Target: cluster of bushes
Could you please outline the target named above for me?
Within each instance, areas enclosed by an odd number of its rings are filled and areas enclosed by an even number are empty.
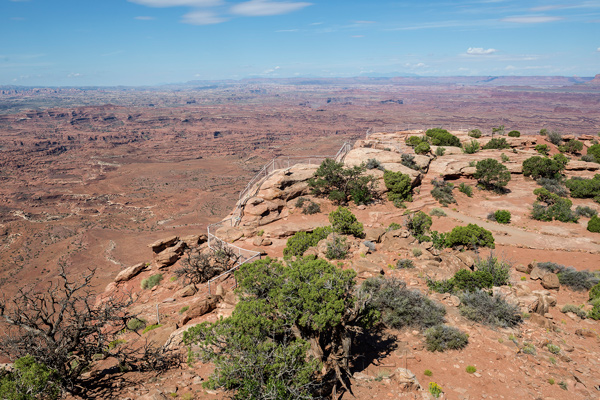
[[[328,242],[325,254],[326,259],[342,259],[346,258],[349,249],[349,245],[347,244],[346,237],[334,235],[331,241]]]
[[[477,162],[475,166],[476,170],[474,176],[483,187],[490,190],[500,191],[507,185],[511,178],[511,175],[507,167],[496,160],[490,158]]]
[[[496,327],[509,328],[516,326],[522,322],[522,316],[518,307],[507,302],[502,296],[496,295],[492,295],[486,291],[479,290],[471,292],[465,292],[460,295],[461,304],[459,307],[460,314],[473,321],[487,325]]]
[[[411,169],[421,172],[422,170],[416,163],[414,160],[414,155],[406,153],[405,153],[401,155],[401,164]]]
[[[30,354],[15,360],[12,370],[0,369],[0,399],[25,400],[42,399],[53,400],[61,397],[60,377],[56,370],[50,369],[45,365],[37,362]]]
[[[513,130],[508,133],[509,138],[510,137],[520,137],[521,135],[521,133],[520,132],[516,130]]]
[[[426,130],[426,136],[431,139],[431,143],[435,146],[450,146],[459,147],[461,146],[460,141],[457,137],[451,134],[447,130],[440,128],[434,128]]]
[[[462,193],[463,193],[469,197],[472,197],[473,193],[473,188],[470,186],[464,183],[461,183],[458,187],[459,191]]]
[[[454,190],[454,184],[450,183],[443,180],[433,179],[432,183],[434,187],[431,191],[432,197],[438,201],[441,205],[445,207],[452,203],[457,203],[452,193],[453,188]]]
[[[364,236],[363,224],[359,222],[354,214],[348,209],[344,207],[340,206],[338,209],[330,213],[329,218],[333,231],[337,233],[354,236],[360,238]]]
[[[163,274],[155,274],[151,276],[142,280],[141,283],[141,288],[144,289],[150,289],[154,287],[155,286],[159,285],[163,278]]]
[[[562,153],[579,154],[583,148],[583,144],[581,141],[573,139],[566,142],[562,145],[558,145],[558,150]]]
[[[557,154],[552,158],[536,156],[524,160],[522,166],[523,175],[527,177],[531,177],[536,180],[542,178],[559,179],[569,160],[562,154]]]
[[[537,185],[538,184],[550,192],[558,195],[561,197],[568,197],[568,191],[565,185],[564,185],[562,177],[560,178],[540,178],[536,180]]]
[[[575,212],[571,209],[572,205],[572,201],[550,192],[544,188],[539,188],[534,190],[534,193],[537,197],[536,202],[534,202],[531,216],[534,220],[547,221],[557,220],[563,222],[577,222],[578,218]]]
[[[428,351],[434,352],[438,351],[443,352],[447,350],[460,350],[467,346],[468,342],[468,335],[460,331],[458,328],[442,324],[429,328],[425,332],[426,347]],[[430,382],[430,391],[435,397],[439,397],[441,390],[441,388],[437,390],[431,390],[432,386]],[[434,388],[440,388],[435,384]]]
[[[480,146],[479,142],[475,140],[472,140],[468,143],[464,143],[463,146],[463,152],[467,154],[473,154],[479,151],[480,147]]]
[[[505,138],[493,138],[483,146],[482,149],[486,150],[487,149],[507,149],[511,147],[508,143]]]
[[[585,270],[579,271],[572,267],[569,267],[551,262],[544,262],[542,263],[538,263],[538,267],[549,272],[556,273],[561,284],[568,287],[573,290],[578,291],[590,290],[591,289],[600,282],[600,279],[597,274]]]
[[[588,148],[587,152],[587,156],[592,157],[594,162],[600,162],[600,144],[594,144]]]
[[[346,168],[343,163],[330,159],[326,159],[321,164],[313,176],[308,182],[313,194],[317,196],[325,196],[335,203],[340,204],[346,204],[350,200],[357,204],[368,204],[374,199],[375,195],[374,187],[375,183],[374,177],[364,174],[366,170],[365,164]]]
[[[430,150],[429,138],[427,137],[410,136],[406,141],[406,145],[412,146],[416,154],[427,154]]]
[[[440,293],[450,293],[473,292],[483,289],[489,289],[495,286],[502,286],[508,284],[510,276],[510,270],[511,266],[508,262],[500,260],[492,254],[486,259],[481,259],[477,261],[475,266],[476,270],[472,271],[465,269],[459,270],[452,278],[436,281],[428,279],[427,282],[429,288]]]
[[[600,202],[600,174],[595,174],[593,178],[588,178],[574,177],[565,181],[566,186],[570,191],[570,195],[575,198],[593,198],[595,202]]]
[[[472,129],[474,130],[469,131],[468,136],[475,138],[481,138],[482,134],[481,130],[477,129]]]
[[[534,148],[537,152],[545,156],[548,156],[549,154],[550,149],[549,149],[548,145],[544,144],[537,144]]]
[[[596,320],[600,320],[600,282],[591,288],[589,292],[589,300],[593,307],[588,313],[587,316],[592,319]]]
[[[559,132],[553,131],[548,133],[547,132],[547,137],[550,142],[555,145],[558,146],[561,144],[562,140],[562,136]]]

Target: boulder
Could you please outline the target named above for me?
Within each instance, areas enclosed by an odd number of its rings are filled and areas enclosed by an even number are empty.
[[[536,266],[532,269],[532,270],[530,274],[530,279],[535,280],[539,280],[543,279],[544,276],[549,273],[549,271],[542,269]]]
[[[203,243],[207,241],[207,235],[205,234],[197,234],[193,235],[189,235],[181,237],[180,240],[185,243],[188,248],[191,248],[196,247]]]
[[[516,271],[528,274],[531,272],[531,269],[529,268],[531,264],[527,265],[520,264],[516,264],[515,267]]]
[[[146,263],[140,263],[125,269],[125,270],[122,271],[115,277],[114,282],[121,282],[128,281],[134,277],[146,268]]]
[[[208,296],[207,298],[190,305],[190,308],[186,312],[181,322],[182,326],[186,324],[191,320],[197,318],[206,314],[212,311],[216,308],[221,297],[217,296]]]
[[[551,321],[542,315],[535,313],[530,315],[529,321],[532,323],[548,330],[554,330],[554,328]]]
[[[216,230],[215,235],[220,239],[226,242],[231,243],[236,241],[243,236],[243,232],[239,228],[230,226],[222,226]]]
[[[192,296],[197,293],[197,288],[190,284],[186,286],[177,292],[175,293],[175,297],[180,297],[182,298]]]
[[[559,278],[558,278],[557,274],[553,273],[547,273],[547,274],[543,276],[542,281],[541,283],[544,288],[550,290],[559,290],[560,286]]]
[[[148,245],[148,247],[151,247],[152,251],[157,254],[161,252],[168,247],[172,246],[179,240],[178,236],[172,236],[162,239],[160,239]]]
[[[384,228],[365,228],[364,231],[365,235],[364,239],[371,242],[380,243],[381,241],[382,236],[386,233],[386,229]]]
[[[470,251],[463,251],[465,252],[460,252],[456,254],[456,257],[464,264],[466,268],[473,270],[475,263],[476,256],[474,252]]]
[[[380,275],[384,275],[384,270],[378,265],[364,258],[360,258],[352,262],[351,268],[357,273],[357,277],[362,279],[366,279],[374,277]]]
[[[281,199],[287,201],[302,195],[307,195],[311,192],[307,181],[314,176],[314,172],[319,168],[318,164],[297,164],[290,167],[276,171],[263,182],[260,186],[257,196],[265,200]]]
[[[431,161],[431,158],[425,155],[414,155],[414,161],[417,166],[422,169],[425,170],[428,168]]]
[[[156,267],[160,269],[165,268],[173,264],[179,260],[183,253],[185,248],[185,242],[178,242],[175,246],[169,247],[156,255],[154,260]]]

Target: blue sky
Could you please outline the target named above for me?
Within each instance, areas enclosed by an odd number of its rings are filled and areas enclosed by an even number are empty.
[[[491,75],[534,75],[593,76],[600,72],[600,0],[576,1],[478,0],[466,1],[244,0],[0,0],[0,85],[53,85],[66,86],[95,85],[149,85],[208,79],[239,79],[251,76],[276,77],[312,76],[339,77],[389,73],[417,74],[424,76]]]

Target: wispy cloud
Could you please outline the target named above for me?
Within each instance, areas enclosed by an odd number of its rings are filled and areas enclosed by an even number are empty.
[[[596,8],[600,8],[600,2],[596,1],[586,1],[581,3],[569,4],[561,4],[542,6],[534,7],[530,10],[536,12],[545,11],[557,10],[574,9],[583,9]]]
[[[298,29],[284,29],[280,30],[276,30],[275,32],[279,33],[286,32],[297,32],[300,30]]]
[[[600,47],[598,47],[596,51],[599,52],[600,52]]]
[[[267,0],[252,0],[232,6],[230,10],[233,14],[245,16],[270,16],[290,13],[312,5],[312,3],[304,2],[279,2]]]
[[[218,24],[224,22],[228,20],[227,18],[221,17],[214,13],[210,11],[193,11],[188,13],[183,16],[181,21],[188,24],[195,25],[205,25]]]
[[[471,47],[469,48],[468,48],[466,53],[470,55],[489,55],[497,52],[497,50],[493,48],[486,49],[482,48],[475,48]]]
[[[160,8],[169,7],[185,6],[192,7],[211,7],[221,5],[223,4],[223,0],[127,0],[130,2],[151,7],[156,7]]]
[[[268,75],[273,73],[282,68],[279,66],[274,66],[276,67],[272,68],[266,70],[261,73],[261,75]]]
[[[501,21],[505,22],[516,23],[529,24],[546,23],[559,21],[565,19],[561,17],[547,16],[523,15],[525,16],[514,16],[502,18]]]
[[[356,24],[372,24],[376,22],[374,21],[362,20],[358,20],[356,21],[352,21]]]
[[[155,17],[147,16],[137,16],[133,19],[146,21],[155,20]]]

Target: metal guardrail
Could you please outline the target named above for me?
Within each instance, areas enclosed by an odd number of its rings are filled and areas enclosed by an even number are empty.
[[[305,157],[287,156],[274,158],[268,163],[254,176],[240,193],[237,205],[232,217],[228,219],[207,226],[208,245],[213,251],[223,246],[228,246],[238,258],[235,265],[230,269],[217,276],[210,279],[207,283],[209,294],[211,293],[211,283],[235,271],[243,264],[260,259],[262,253],[242,248],[229,243],[217,236],[217,231],[221,228],[226,226],[235,227],[240,222],[242,210],[248,199],[254,196],[258,191],[260,187],[260,183],[271,175],[274,171],[291,167],[298,164],[319,164],[327,158],[332,158],[338,161],[343,161],[346,155],[352,148],[351,143],[345,142],[335,156],[313,156]]]

